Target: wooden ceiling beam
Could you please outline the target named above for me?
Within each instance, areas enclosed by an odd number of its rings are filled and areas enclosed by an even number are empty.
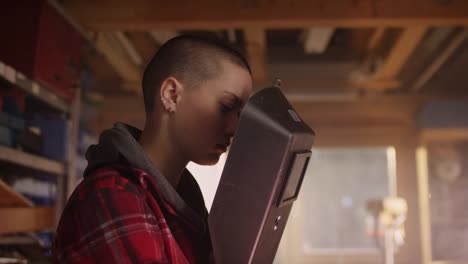
[[[404,29],[402,33],[397,42],[391,50],[383,65],[381,67],[377,73],[375,77],[378,79],[390,80],[395,79],[410,56],[416,48],[424,36],[428,29],[428,27],[422,26],[416,27],[409,27]]]
[[[252,75],[254,83],[257,86],[266,84],[268,80],[268,76],[266,64],[266,33],[264,29],[256,28],[249,28],[244,30],[245,43],[246,45],[248,60],[252,70]]]
[[[369,90],[380,91],[399,88],[401,84],[400,80],[398,79],[398,75],[412,54],[418,46],[425,35],[429,28],[425,26],[414,26],[405,28],[392,48],[389,54],[381,64],[375,65],[375,69],[363,67],[363,70],[355,72],[353,76],[352,83],[357,87]],[[370,55],[368,63],[373,64],[373,55],[371,50],[369,55]]]
[[[335,28],[329,27],[314,27],[308,29],[304,31],[305,36],[304,37],[304,50],[306,54],[318,53],[319,54],[325,52],[335,31]]]
[[[119,75],[122,78],[123,82],[138,83],[140,82],[142,75],[142,69],[132,62],[126,52],[113,37],[111,33],[99,33],[97,37],[95,46],[99,52],[103,54],[109,63],[115,70]],[[136,92],[140,92],[140,89],[135,89]]]
[[[154,40],[160,45],[164,44],[164,43],[170,39],[175,37],[180,34],[176,31],[168,30],[160,30],[156,31],[154,30],[149,33]]]
[[[160,46],[151,36],[149,33],[145,32],[127,32],[127,36],[130,41],[141,56],[143,60],[143,64],[141,65],[146,65],[151,59],[153,57]]]
[[[368,51],[371,53],[375,52],[382,40],[385,33],[385,27],[377,27],[372,34],[367,46]]]
[[[358,102],[338,102],[330,103],[316,102],[312,104],[294,103],[293,105],[303,119],[315,129],[321,140],[330,135],[334,135],[338,138],[346,139],[353,138],[346,134],[345,130],[353,130],[355,135],[359,134],[364,135],[369,132],[366,128],[372,129],[373,128],[377,129],[385,127],[400,128],[413,126],[416,113],[416,103],[397,101],[392,104],[384,104],[381,106],[380,102],[368,103],[364,106],[360,107]],[[95,120],[89,124],[94,131],[98,132],[112,125],[116,119],[140,127],[144,126],[144,111],[141,99],[135,96],[122,95],[120,96],[109,96],[105,98],[105,105],[109,106],[99,111]],[[395,107],[399,107],[400,112],[393,111]],[[118,107],[125,104],[126,108]],[[325,114],[316,114],[317,111]]]
[[[432,77],[445,63],[453,54],[463,43],[468,36],[468,29],[463,29],[462,31],[458,32],[447,46],[425,70],[417,79],[412,86],[410,90],[417,92],[421,90],[424,86]]]
[[[127,54],[134,64],[140,66],[144,63],[142,57],[136,49],[132,42],[129,39],[125,33],[121,31],[118,31],[114,33],[114,35],[124,49],[127,53]]]
[[[424,144],[428,144],[432,142],[468,142],[468,128],[432,128],[426,128],[421,130],[421,142]]]
[[[317,134],[314,141],[314,147],[321,148],[342,148],[347,147],[351,148],[374,147],[383,147],[401,145],[403,140],[417,133],[417,131],[414,127],[408,126],[387,126],[383,125],[379,126],[365,126],[367,125],[359,126],[328,126],[314,125],[312,120],[311,126]]]
[[[315,124],[323,126],[351,126],[349,127],[364,125],[393,125],[395,126],[414,125],[414,121],[425,101],[425,98],[414,96],[392,96],[391,95],[374,98],[359,98],[353,101],[329,102],[315,102],[311,103],[303,102],[293,102],[293,105],[302,118],[309,120]]]
[[[158,0],[151,1],[143,0],[126,1],[120,0],[95,1],[91,0],[66,0],[64,4],[65,9],[83,24],[96,31],[121,30],[141,30],[148,31],[160,29],[200,29],[213,30],[231,28],[247,28],[251,27],[272,28],[303,28],[319,26],[334,27],[403,27],[407,26],[468,25],[468,2],[464,0],[441,1],[425,0],[343,0],[339,1],[317,0],[303,1],[299,0],[287,1],[256,1],[252,2],[243,0],[229,1],[203,0],[194,5],[188,5],[183,2]]]

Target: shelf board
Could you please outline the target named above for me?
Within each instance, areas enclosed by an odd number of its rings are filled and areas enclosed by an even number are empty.
[[[29,94],[35,97],[56,109],[62,112],[68,113],[70,111],[70,107],[68,103],[53,92],[49,89],[41,85],[36,82],[30,80],[22,74],[10,66],[5,64],[0,61],[0,79],[17,87],[23,90]]]
[[[7,184],[4,181],[0,180],[0,207],[32,207],[33,203],[28,199],[21,194],[17,192]]]
[[[51,160],[46,158],[16,150],[8,147],[0,146],[0,160],[19,165],[29,168],[45,172],[54,174],[62,177],[65,173],[65,164],[62,162]]]
[[[0,208],[0,218],[2,221],[0,227],[0,234],[5,234],[21,232],[27,232],[50,229],[54,227],[54,223],[55,209],[52,207],[35,207],[31,208]]]
[[[422,129],[421,133],[421,137],[422,143],[439,142],[447,142],[468,141],[468,128],[467,127],[463,128],[426,128]]]
[[[0,236],[0,246],[17,245],[27,245],[38,244],[39,242],[38,240],[29,233],[25,234],[11,235]]]

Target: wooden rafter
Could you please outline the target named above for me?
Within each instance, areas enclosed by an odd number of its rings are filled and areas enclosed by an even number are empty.
[[[431,142],[464,142],[468,141],[468,128],[438,128],[440,129],[434,128],[436,129],[423,129],[421,132],[421,141],[423,144],[427,144]]]
[[[127,32],[127,36],[130,41],[134,46],[137,51],[141,56],[143,60],[143,65],[146,65],[149,61],[154,55],[159,47],[159,46],[150,35],[149,33],[145,32]]]
[[[410,56],[426,33],[429,28],[422,26],[416,27],[409,27],[403,30],[403,31],[397,42],[392,49],[390,53],[376,75],[376,79],[381,79],[388,80],[395,79],[398,74]]]
[[[96,43],[96,47],[100,53],[104,55],[110,64],[120,76],[124,82],[135,83],[139,83],[143,72],[140,67],[133,63],[125,51],[113,37],[111,33],[100,33],[97,38]]]
[[[134,64],[140,66],[143,64],[143,60],[141,56],[138,52],[133,44],[129,39],[125,33],[121,31],[116,31],[118,32],[114,32],[114,35],[124,49],[127,53],[127,54]]]
[[[465,40],[468,36],[468,29],[464,29],[457,34],[451,41],[448,45],[433,62],[432,64],[427,67],[425,71],[421,74],[417,80],[416,80],[411,88],[412,91],[420,91],[424,86],[431,78],[444,64],[451,56],[460,46]]]
[[[248,58],[252,71],[253,79],[255,84],[262,85],[267,81],[268,76],[266,66],[266,35],[265,30],[257,28],[250,28],[244,30],[246,46]]]
[[[369,69],[370,65],[376,63],[374,60],[374,50],[369,50],[370,61],[366,61],[368,67],[363,70],[355,72],[352,80],[354,85],[360,88],[379,91],[397,88],[400,87],[400,82],[398,79],[398,75],[412,54],[418,46],[420,42],[428,30],[428,27],[424,26],[414,26],[405,28],[392,48],[389,54],[381,64],[375,66],[375,69]],[[376,42],[382,36],[372,36],[371,41]],[[375,48],[377,44],[373,44],[369,47]],[[384,33],[377,32],[376,34],[380,35]],[[372,40],[375,37],[376,40]]]
[[[307,54],[314,53],[324,53],[327,48],[335,30],[334,28],[330,27],[316,27],[305,30],[304,45],[304,50]]]
[[[367,48],[371,53],[375,51],[382,40],[385,32],[385,28],[383,27],[377,27],[374,31],[368,43]]]
[[[176,37],[179,33],[175,31],[169,30],[162,30],[156,31],[154,30],[150,32],[151,37],[160,45],[164,44],[165,42],[174,37]]]
[[[201,29],[214,30],[218,29],[258,27],[265,28],[303,28],[318,26],[341,27],[377,27],[381,26],[390,27],[450,25],[468,25],[468,2],[464,0],[441,1],[425,0],[363,0],[359,1],[351,0],[331,1],[327,0],[291,1],[246,1],[240,0],[225,2],[227,1],[206,0],[198,2],[194,5],[183,4],[179,1],[172,1],[156,0],[152,1],[138,0],[131,1],[119,0],[98,1],[86,0],[69,0],[64,2],[65,8],[76,18],[91,29],[99,31],[110,30],[143,30],[147,31],[159,29]]]

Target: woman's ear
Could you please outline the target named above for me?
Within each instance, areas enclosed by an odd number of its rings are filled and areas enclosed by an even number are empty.
[[[182,96],[183,90],[183,86],[176,78],[171,76],[171,77],[166,78],[161,85],[160,91],[160,95],[163,107],[169,112],[176,112],[178,103],[180,102]]]

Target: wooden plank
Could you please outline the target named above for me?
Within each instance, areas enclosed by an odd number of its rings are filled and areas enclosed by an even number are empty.
[[[87,64],[90,68],[95,74],[98,79],[102,80],[109,80],[120,79],[119,75],[115,70],[112,65],[111,65],[103,54],[96,52],[98,53],[87,53],[85,59]]]
[[[58,226],[63,209],[65,208],[66,202],[71,195],[75,188],[77,184],[78,179],[77,170],[77,162],[78,156],[77,152],[79,136],[80,121],[81,107],[81,89],[77,89],[77,95],[71,106],[70,120],[71,122],[71,128],[69,132],[69,137],[67,159],[67,170],[66,177],[62,177],[57,180],[57,190],[55,208],[54,223],[54,227]]]
[[[383,37],[385,33],[385,28],[383,27],[377,27],[374,31],[368,43],[367,48],[371,53],[375,51],[382,40]]]
[[[335,31],[335,28],[329,27],[316,27],[305,30],[304,45],[303,43],[305,54],[317,53],[321,54],[326,50]]]
[[[401,83],[398,79],[398,75],[428,30],[428,27],[422,26],[412,26],[404,29],[399,38],[391,50],[389,54],[381,66],[377,69],[375,73],[372,72],[368,73],[364,72],[355,74],[352,78],[353,85],[363,89],[380,91],[399,88]],[[372,60],[373,55],[371,52],[370,56]],[[359,75],[359,79],[355,77]]]
[[[433,261],[429,263],[433,264],[465,264],[468,262],[464,261]]]
[[[59,161],[55,161],[35,155],[27,153],[21,151],[6,147],[0,145],[0,160],[33,169],[54,174],[62,177],[65,173],[65,165]]]
[[[399,144],[401,140],[414,133],[414,126],[417,115],[424,101],[420,98],[416,97],[400,96],[385,96],[375,98],[359,99],[354,101],[342,102],[325,102],[303,103],[294,103],[293,106],[304,121],[314,129],[317,135],[315,141],[316,146],[335,147],[339,147],[386,146]]]
[[[159,47],[159,46],[149,34],[150,33],[144,32],[127,32],[127,36],[130,41],[132,42],[136,49],[143,59],[143,65],[146,65],[151,59],[155,54]]]
[[[402,138],[410,135],[411,127],[405,127],[385,125],[377,125],[373,126],[369,125],[352,126],[348,125],[338,126],[333,127],[331,126],[316,125],[312,122],[307,122],[314,130],[316,134],[314,146],[317,147],[385,147],[399,144]]]
[[[168,30],[161,31],[156,31],[152,30],[154,31],[149,32],[150,36],[160,45],[164,44],[166,42],[170,39],[175,37],[180,34],[176,31]]]
[[[299,114],[312,128],[316,128],[318,134],[317,139],[321,141],[325,136],[329,135],[331,139],[326,141],[333,143],[334,139],[351,142],[355,141],[355,137],[360,133],[364,135],[364,140],[368,128],[377,127],[389,128],[387,132],[375,133],[375,137],[380,137],[384,133],[396,133],[395,128],[406,128],[414,125],[414,121],[424,101],[418,96],[389,96],[378,98],[361,98],[355,101],[327,102],[304,102],[296,101],[292,103],[294,107]],[[110,127],[117,119],[140,127],[144,126],[144,109],[141,99],[136,96],[120,95],[109,95],[104,98],[104,104],[107,106],[99,112],[93,122],[89,124],[96,133],[100,132],[104,129]],[[349,137],[343,128],[354,128]],[[123,109],[122,105],[126,105]]]
[[[114,35],[120,43],[121,45],[127,53],[128,57],[131,59],[134,64],[140,66],[143,64],[143,60],[141,56],[136,49],[132,42],[130,42],[130,41],[125,33],[121,31],[116,31],[118,32],[114,32]]]
[[[420,98],[407,96],[386,96],[379,98],[375,98],[361,99],[353,101],[333,102],[293,103],[293,106],[302,118],[309,120],[312,124],[324,126],[349,126],[359,127],[372,125],[375,126],[381,125],[392,126],[402,126],[402,127],[414,125],[414,121],[424,101]]]
[[[246,28],[250,27],[273,28],[304,28],[318,26],[341,27],[398,27],[422,25],[426,26],[445,25],[468,25],[468,2],[464,0],[441,1],[425,0],[415,0],[411,1],[401,0],[352,0],[330,1],[326,0],[258,1],[246,1],[242,0],[228,1],[204,0],[192,5],[182,1],[172,1],[156,0],[152,1],[140,0],[129,1],[121,0],[94,1],[89,0],[69,0],[64,2],[65,9],[83,24],[96,31],[117,30],[134,30],[147,31],[159,29],[200,29],[213,30],[231,28]]]
[[[355,86],[362,89],[378,91],[382,91],[391,89],[395,89],[400,87],[401,83],[399,80],[393,79],[375,79],[371,78],[368,80],[363,80],[365,81],[359,80],[360,81],[353,80],[352,83]]]
[[[424,86],[432,77],[445,63],[451,56],[460,46],[468,36],[468,29],[464,29],[457,34],[451,41],[448,45],[426,69],[418,78],[414,83],[410,90],[414,91],[420,91]]]
[[[0,234],[14,233],[21,232],[28,232],[48,229],[53,228],[54,224],[54,213],[55,209],[52,207],[36,207],[32,208],[0,208]]]
[[[252,74],[254,85],[258,86],[266,84],[268,77],[266,66],[266,35],[265,30],[258,28],[249,28],[244,30],[245,41],[247,52],[249,62],[252,70]]]
[[[293,103],[302,102],[325,102],[323,101],[332,102],[339,102],[354,101],[359,98],[359,93],[354,91],[341,91],[339,92],[321,92],[317,93],[305,92],[300,93],[296,92],[288,92],[284,93],[289,102]]]
[[[27,245],[38,244],[38,239],[28,234],[19,234],[21,235],[16,235],[0,236],[0,246],[23,245]]]
[[[427,144],[431,142],[455,142],[468,141],[468,128],[440,128],[438,129],[425,129],[421,130],[421,136],[420,136],[422,144]]]
[[[73,102],[71,106],[71,114],[70,118],[71,124],[70,135],[70,139],[68,143],[68,151],[67,158],[68,162],[66,178],[66,184],[65,192],[66,202],[74,190],[78,180],[77,169],[77,162],[78,154],[76,150],[78,149],[80,128],[81,101],[81,89],[77,89],[77,96]]]
[[[376,74],[375,79],[390,80],[395,79],[410,56],[416,48],[427,31],[429,27],[421,26],[415,27],[409,27],[404,29],[396,44],[394,46],[390,52],[383,65]]]
[[[100,33],[97,38],[96,43],[96,47],[106,58],[109,63],[115,70],[120,76],[124,82],[140,82],[142,77],[143,72],[141,68],[134,64],[127,55],[125,51],[118,43],[113,37],[111,33]],[[140,90],[136,90],[137,92]]]
[[[33,203],[28,199],[21,194],[17,192],[2,180],[0,178],[0,207],[32,207]]]
[[[350,50],[347,52],[351,52],[353,53],[361,59],[368,53],[367,46],[368,42],[371,32],[372,31],[366,28],[355,28],[353,29],[348,31],[349,39]]]

